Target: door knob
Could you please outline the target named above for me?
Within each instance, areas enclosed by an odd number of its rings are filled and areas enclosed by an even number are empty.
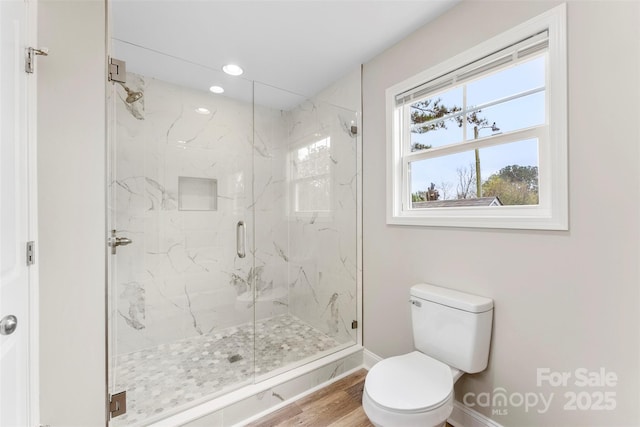
[[[4,316],[0,321],[0,335],[10,335],[16,330],[18,322],[16,316],[12,315]]]
[[[116,234],[116,230],[112,230],[111,235],[111,236],[108,241],[108,246],[112,247],[111,248],[111,252],[112,254],[116,254],[116,248],[119,246],[125,246],[130,244],[133,242],[131,239],[123,237],[117,237]]]

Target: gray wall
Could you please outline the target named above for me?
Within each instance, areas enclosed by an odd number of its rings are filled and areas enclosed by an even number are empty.
[[[105,245],[105,72],[104,1],[39,1],[38,6],[39,45],[51,49],[48,58],[38,58],[38,144],[40,313],[41,424],[55,426],[104,426],[105,366]]]
[[[365,65],[363,78],[364,202],[364,346],[383,358],[412,350],[411,328],[407,298],[410,285],[423,281],[491,297],[495,300],[494,330],[489,367],[484,373],[462,377],[455,390],[458,401],[468,392],[491,392],[499,386],[510,392],[555,394],[547,414],[508,406],[506,415],[491,414],[491,408],[473,408],[506,426],[593,425],[619,426],[639,424],[639,251],[639,149],[640,3],[607,1],[569,2],[568,9],[570,231],[561,232],[489,230],[392,226],[385,224],[385,92],[386,88],[553,7],[556,2],[490,2],[468,1],[462,3]],[[594,371],[602,367],[619,377],[615,388],[581,388],[574,385],[574,376],[566,388],[535,384],[537,368],[574,372],[578,367]],[[615,391],[617,407],[614,411],[563,411],[565,392]]]

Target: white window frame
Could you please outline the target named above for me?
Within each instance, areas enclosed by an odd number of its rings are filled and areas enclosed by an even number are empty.
[[[568,230],[568,167],[567,144],[567,65],[566,32],[566,5],[562,4],[516,27],[486,41],[465,52],[391,87],[386,90],[387,146],[387,224],[402,225],[527,229]],[[546,78],[546,125],[529,128],[483,138],[460,145],[437,147],[417,153],[408,154],[403,145],[407,146],[408,129],[403,128],[401,107],[396,106],[396,96],[401,94],[533,35],[548,30],[548,44]],[[537,137],[539,154],[539,205],[488,207],[446,207],[423,209],[411,209],[410,180],[408,168],[409,157],[412,161],[484,147],[490,138],[492,145],[524,140]]]
[[[333,211],[333,194],[334,188],[333,175],[330,170],[330,173],[312,175],[301,178],[295,176],[293,164],[298,150],[322,141],[328,140],[329,149],[333,150],[331,143],[331,135],[314,134],[313,137],[306,137],[302,141],[290,146],[287,156],[288,178],[288,216],[293,219],[312,219],[319,222],[325,221],[332,217]],[[312,180],[321,177],[329,177],[330,204],[327,209],[321,210],[299,210],[297,204],[297,199],[296,184]]]

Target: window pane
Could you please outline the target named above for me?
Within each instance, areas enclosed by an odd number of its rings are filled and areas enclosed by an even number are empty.
[[[328,175],[307,180],[301,181],[295,183],[295,212],[318,212],[330,210],[331,194],[330,179]]]
[[[476,158],[475,150],[452,155],[417,161],[410,163],[412,209],[443,207],[493,206],[508,205],[538,205],[538,140],[532,139],[480,149]],[[479,178],[476,172],[480,169]]]
[[[504,133],[525,128],[545,124],[545,92],[539,92],[534,94],[519,98],[487,108],[478,111],[476,116],[478,121],[472,122],[467,124],[467,139],[472,140],[476,136],[474,128],[478,127],[478,137],[480,138],[492,135],[498,133]],[[478,122],[484,120],[486,124]]]
[[[330,138],[326,138],[300,147],[295,150],[295,154],[292,160],[293,164],[293,179],[297,179],[326,174],[330,173],[330,157],[331,153]]]
[[[298,146],[291,152],[291,174],[293,197],[293,211],[298,212],[309,212],[330,211],[331,207],[331,142],[329,137],[314,141],[304,145]]]
[[[545,86],[545,68],[546,54],[515,66],[504,69],[470,83],[467,86],[467,104],[470,106],[475,106],[496,100],[529,90]]]
[[[497,197],[503,205],[537,205],[539,201],[538,158],[538,143],[536,139],[532,139],[514,143],[479,149],[479,156],[481,165],[482,197]]]
[[[445,117],[456,112],[460,111],[463,105],[463,91],[462,87],[458,87],[437,95],[412,104],[410,106],[411,146],[411,151],[416,151],[463,141],[463,131],[456,118],[448,118],[442,121],[436,119]]]
[[[409,164],[411,181],[412,208],[441,206],[441,203],[432,203],[428,206],[423,206],[423,202],[429,202],[475,198],[474,152],[470,151],[446,156],[412,162]]]

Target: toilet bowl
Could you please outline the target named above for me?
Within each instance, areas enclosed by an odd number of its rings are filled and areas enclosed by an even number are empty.
[[[443,425],[453,410],[453,384],[461,376],[462,372],[417,351],[405,355],[388,358],[375,365],[367,375],[363,395],[363,408],[372,423],[378,427],[413,427],[417,426],[434,427]]]
[[[454,392],[453,385],[465,372],[474,373],[484,370],[488,362],[493,313],[493,301],[487,298],[426,284],[418,284],[411,288],[410,304],[415,351],[383,360],[374,365],[367,375],[363,392],[363,408],[370,421],[377,427],[435,427],[444,425],[453,410]]]

